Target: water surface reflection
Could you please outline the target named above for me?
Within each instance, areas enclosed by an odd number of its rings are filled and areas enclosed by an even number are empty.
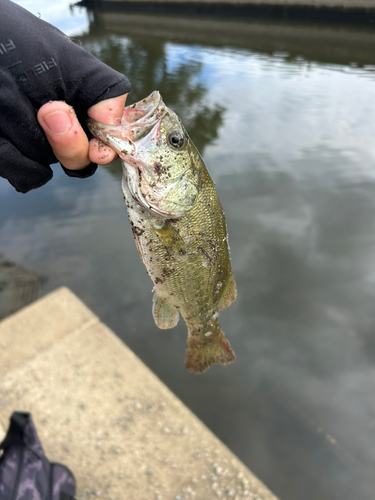
[[[93,178],[84,181],[65,177],[56,166],[54,181],[25,197],[14,192],[5,182],[0,182],[0,251],[49,278],[43,292],[66,284],[89,305],[204,422],[282,499],[368,500],[373,499],[375,455],[375,402],[375,312],[375,128],[374,33],[312,27],[305,31],[306,44],[300,26],[274,25],[233,22],[196,20],[205,23],[205,30],[183,30],[186,19],[159,18],[152,32],[150,16],[122,15],[90,13],[90,32],[80,37],[85,48],[127,75],[134,84],[129,103],[159,89],[167,103],[180,114],[204,157],[226,211],[234,269],[239,291],[238,301],[220,315],[223,328],[237,352],[237,362],[226,368],[214,367],[202,377],[190,376],[183,367],[186,331],[182,322],[176,329],[163,332],[156,329],[151,314],[151,283],[141,264],[127,222],[119,184],[119,165],[101,169]],[[319,40],[332,40],[331,50]]]

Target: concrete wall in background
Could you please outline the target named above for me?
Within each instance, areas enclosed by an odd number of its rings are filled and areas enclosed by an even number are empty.
[[[279,6],[290,7],[294,6],[303,7],[326,7],[337,8],[370,9],[375,8],[375,0],[152,0],[152,2],[159,2],[164,3],[168,2],[175,3],[214,3],[220,3],[245,4],[259,6]],[[110,0],[111,3],[129,3],[129,0]],[[150,0],[131,0],[132,4],[134,2],[150,2]],[[98,4],[103,3],[108,3],[105,1],[95,1],[87,3],[94,3]]]

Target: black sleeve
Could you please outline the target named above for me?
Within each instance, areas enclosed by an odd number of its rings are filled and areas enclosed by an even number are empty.
[[[63,100],[73,107],[79,120],[85,131],[89,135],[85,123],[88,108],[102,100],[118,96],[130,91],[130,84],[126,77],[106,65],[74,43],[56,28],[34,16],[24,9],[7,0],[0,0],[0,176],[4,177],[19,191],[24,193],[45,184],[53,176],[49,165],[57,161],[43,131],[36,120],[37,110],[44,104],[52,100]],[[72,176],[87,177],[95,172],[96,166],[92,164],[80,171],[70,171],[64,168],[65,173]]]

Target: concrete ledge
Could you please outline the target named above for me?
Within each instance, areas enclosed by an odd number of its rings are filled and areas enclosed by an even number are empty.
[[[48,312],[45,306],[45,299],[38,301],[23,309],[21,314],[17,313],[7,318],[1,322],[0,347],[0,376],[22,364],[65,336],[78,328],[100,320],[66,288],[62,288],[48,296]]]
[[[67,289],[60,289],[0,324],[0,343],[7,346],[1,357],[0,398],[0,425],[6,429],[10,414],[15,410],[31,411],[48,457],[52,460],[62,462],[71,468],[77,479],[79,499],[101,498],[110,500],[210,500],[216,498],[243,500],[277,500],[272,494],[164,385],[138,358]]]

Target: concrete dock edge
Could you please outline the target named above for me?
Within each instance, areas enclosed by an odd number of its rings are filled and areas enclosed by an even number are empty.
[[[47,455],[52,461],[61,462],[71,468],[77,479],[77,499],[82,500],[97,498],[112,500],[212,500],[218,498],[240,500],[277,500],[275,496],[181,402],[71,291],[61,288],[0,323],[1,362],[0,367],[0,432],[7,428],[11,413],[16,410],[31,412]]]

